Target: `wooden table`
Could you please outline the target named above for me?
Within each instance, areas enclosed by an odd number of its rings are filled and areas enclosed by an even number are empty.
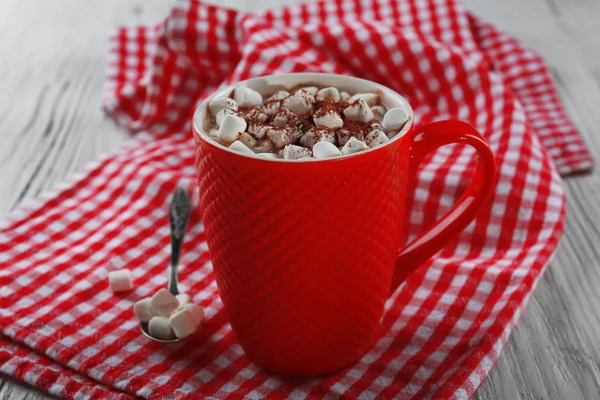
[[[115,25],[157,22],[165,16],[170,3],[163,0],[52,0],[2,0],[0,7],[0,133],[0,216],[48,188],[99,155],[117,148],[128,135],[113,124],[101,111],[100,100],[105,66],[106,32]],[[475,397],[481,399],[591,399],[600,397],[600,251],[600,172],[565,180],[568,197],[568,215],[566,231],[556,256],[540,283],[523,317],[496,366]],[[590,0],[466,0],[467,7],[511,33],[542,54],[551,66],[565,107],[584,137],[596,160],[600,158],[600,3]],[[48,399],[46,395],[0,375],[0,399]],[[219,0],[220,4],[251,9],[256,2],[240,0]],[[289,3],[294,0],[269,0],[270,5]]]

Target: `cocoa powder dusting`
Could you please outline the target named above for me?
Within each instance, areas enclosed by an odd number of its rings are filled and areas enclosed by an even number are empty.
[[[380,129],[380,122],[374,119],[366,123],[347,120],[343,112],[350,104],[345,101],[334,101],[329,99],[317,100],[307,92],[300,97],[303,103],[315,104],[311,111],[304,115],[297,115],[285,107],[285,99],[268,99],[262,105],[255,107],[240,107],[235,114],[246,119],[250,137],[257,142],[249,143],[255,152],[273,152],[277,154],[281,153],[280,149],[287,143],[299,143],[305,146],[323,140],[342,146],[352,137],[363,140],[366,135],[375,129]],[[321,118],[332,112],[339,114],[343,121],[343,126],[337,129],[333,129],[315,125],[313,118]],[[301,88],[290,90],[290,97]],[[214,126],[215,118],[211,115],[210,120]],[[264,130],[261,134],[254,134]]]
[[[316,111],[314,112],[313,116],[316,118],[320,118],[324,116],[329,113],[338,113],[338,109],[336,103],[332,101],[326,100],[317,103]]]
[[[310,116],[307,116],[303,117],[298,117],[293,121],[293,125],[297,128],[301,130],[303,133],[315,126],[311,117]]]
[[[365,124],[358,122],[359,121],[344,120],[344,125],[339,129],[344,129],[351,133],[355,133],[357,134],[363,132],[363,131]]]
[[[382,126],[381,125],[378,120],[374,119],[371,119],[373,120],[367,122],[363,127],[363,132],[365,136],[369,134],[371,131],[376,130],[383,130]]]

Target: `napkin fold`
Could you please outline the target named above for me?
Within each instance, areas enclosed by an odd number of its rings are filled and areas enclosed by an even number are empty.
[[[459,1],[343,0],[314,2],[254,13],[240,12],[191,0],[178,2],[167,19],[159,25],[120,28],[111,38],[108,75],[103,108],[124,128],[140,132],[121,150],[88,166],[85,171],[12,213],[0,226],[0,371],[58,396],[75,399],[143,397],[153,399],[240,398],[469,398],[487,376],[510,335],[563,232],[565,201],[559,175],[589,170],[593,161],[562,108],[543,60],[514,39],[468,13]],[[198,205],[190,121],[196,103],[219,87],[245,78],[274,73],[303,71],[327,72],[359,76],[382,83],[404,95],[413,105],[418,124],[452,117],[470,122],[484,135],[498,158],[498,182],[493,196],[465,231],[408,279],[387,301],[380,339],[356,365],[329,376],[298,381],[273,375],[250,363],[230,328],[216,285],[198,209],[192,214],[182,257],[181,288],[206,309],[207,320],[202,330],[186,341],[170,346],[147,341],[140,333],[131,309],[134,302],[165,286],[169,250],[168,206],[171,194],[177,186],[187,187]],[[432,154],[423,167],[413,196],[408,200],[407,230],[413,237],[441,216],[465,189],[477,160],[471,150],[449,145]],[[131,269],[136,287],[131,293],[115,295],[108,289],[107,272],[119,268]]]

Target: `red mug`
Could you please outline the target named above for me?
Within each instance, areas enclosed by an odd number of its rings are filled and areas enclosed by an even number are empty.
[[[304,86],[333,86],[349,92],[379,92],[384,105],[391,107],[402,105],[411,110],[411,117],[400,133],[382,146],[340,158],[316,161],[299,161],[264,159],[237,153],[214,142],[206,133],[207,104],[212,98],[229,94],[237,84],[214,94],[200,104],[194,116],[194,136],[200,200],[208,244],[218,287],[233,330],[249,359],[270,371],[293,376],[306,376],[327,374],[348,366],[363,356],[376,339],[386,300],[405,278],[469,224],[491,192],[495,181],[495,162],[493,153],[484,139],[471,125],[458,121],[433,122],[415,131],[411,108],[403,97],[386,87],[367,80],[331,74],[298,73],[267,76],[248,80],[240,83],[267,95],[278,90]],[[424,156],[439,147],[452,142],[474,146],[479,156],[477,169],[466,191],[449,212],[412,242],[401,248],[407,188]]]

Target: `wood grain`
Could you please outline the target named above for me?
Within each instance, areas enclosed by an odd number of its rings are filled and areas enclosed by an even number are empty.
[[[596,289],[600,280],[600,231],[594,223],[600,220],[600,205],[598,201],[600,189],[600,175],[597,169],[591,175],[569,178],[564,181],[567,192],[567,221],[565,234],[555,258],[543,277],[521,321],[493,370],[476,395],[477,399],[592,399],[600,397],[600,382],[598,333],[600,329],[600,295]],[[473,11],[498,25],[543,55],[552,69],[562,102],[597,160],[600,156],[600,137],[597,133],[600,121],[597,105],[600,101],[600,56],[597,45],[600,34],[600,27],[597,23],[600,7],[599,2],[538,0],[499,2],[491,0],[465,2]]]
[[[110,0],[78,2],[67,0],[3,0],[0,4],[0,98],[0,136],[4,144],[0,149],[0,217],[26,199],[49,187],[100,154],[115,148],[128,136],[101,114],[99,101],[103,82],[107,30],[119,24],[158,22],[165,14],[170,3],[160,0]],[[600,347],[598,340],[600,329],[600,231],[600,173],[596,171],[589,175],[570,178],[565,181],[568,199],[568,215],[565,235],[554,260],[542,279],[522,319],[492,372],[474,397],[481,400],[512,399],[600,399]],[[600,38],[600,3],[591,0],[465,0],[467,7],[520,39],[543,55],[552,69],[566,110],[582,133],[595,158],[600,160],[600,111],[600,52],[598,46]],[[0,376],[0,399],[47,399],[52,397]],[[256,8],[257,1],[225,0],[218,3],[248,10]],[[261,6],[290,3],[294,0],[260,1]]]

